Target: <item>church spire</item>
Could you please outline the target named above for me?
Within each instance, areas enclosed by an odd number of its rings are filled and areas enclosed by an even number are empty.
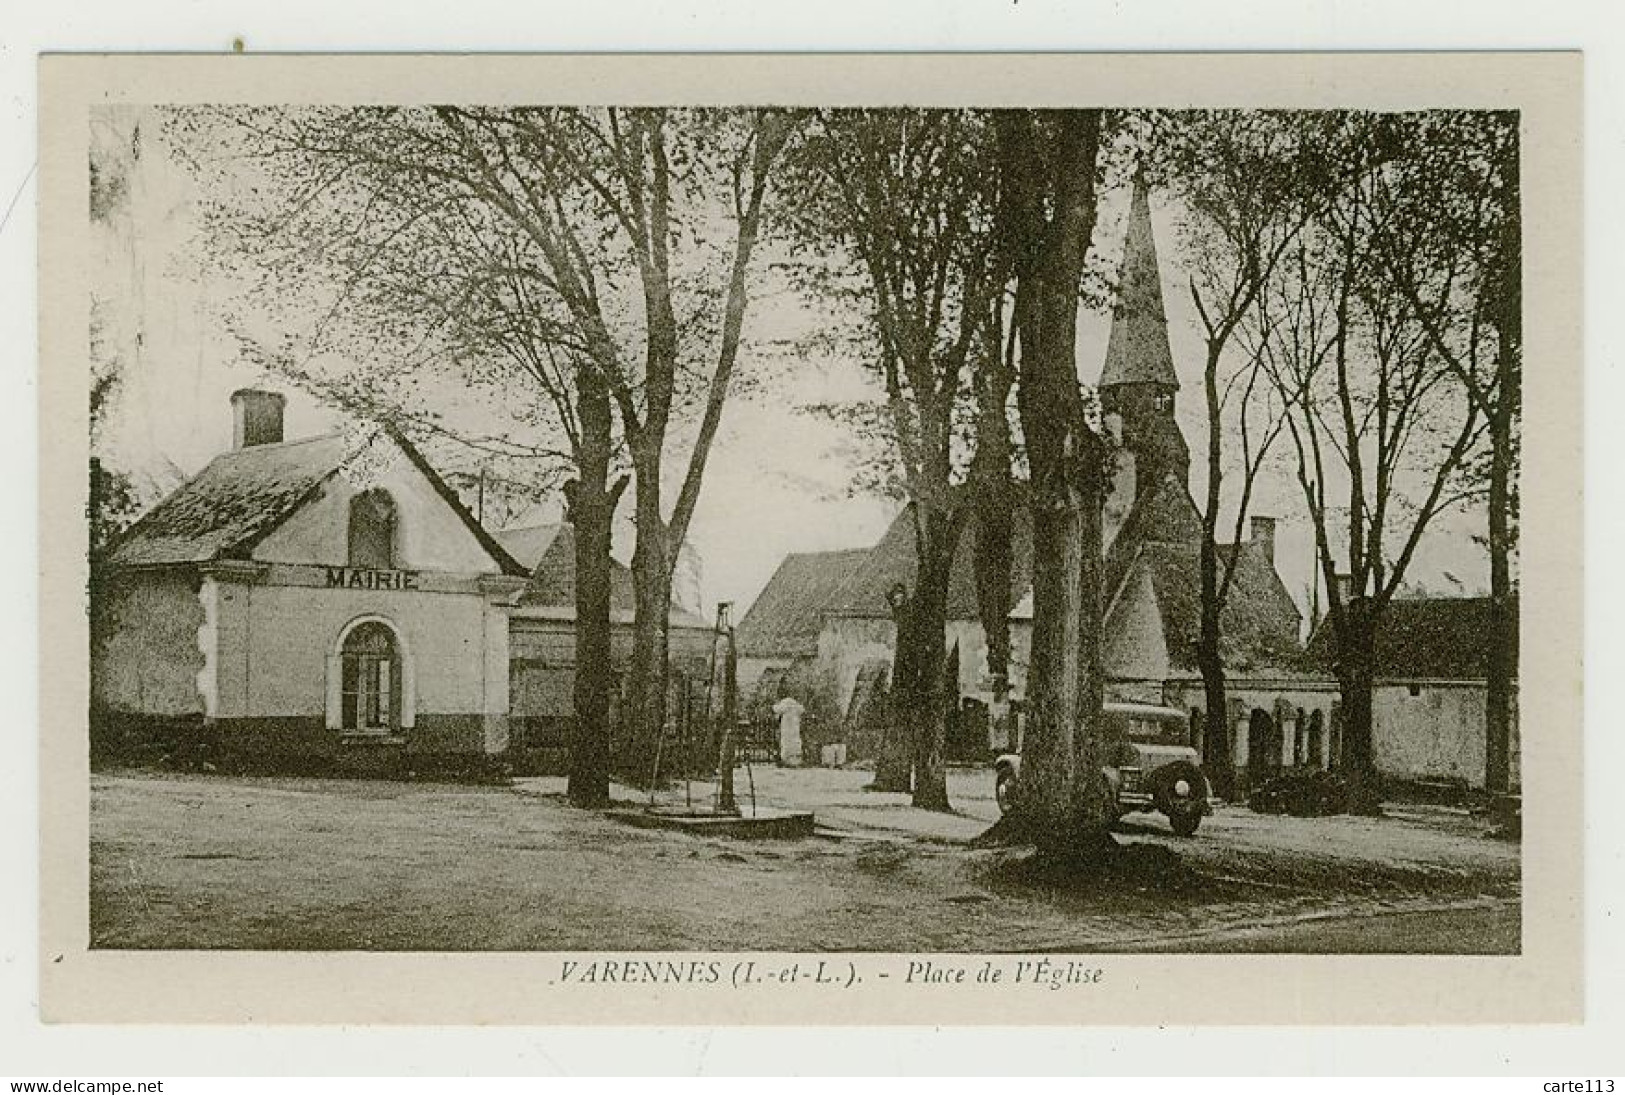
[[[1148,189],[1143,172],[1136,172],[1119,280],[1119,288],[1100,385],[1102,389],[1117,385],[1143,383],[1161,386],[1171,390],[1180,387],[1172,363],[1157,257],[1150,215]]]

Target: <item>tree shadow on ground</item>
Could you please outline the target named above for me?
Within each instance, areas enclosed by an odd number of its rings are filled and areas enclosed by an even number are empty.
[[[1087,855],[1071,855],[1042,852],[1035,848],[1003,850],[985,869],[984,882],[992,889],[1008,893],[1025,892],[1054,896],[1075,895],[1081,897],[1130,894],[1190,900],[1214,900],[1237,896],[1239,889],[1232,881],[1218,879],[1192,868],[1176,852],[1156,844],[1112,842],[1113,851],[1097,850]]]
[[[1234,880],[1217,878],[1191,867],[1179,853],[1161,844],[1119,840],[1106,831],[1080,835],[1077,841],[1061,848],[1039,847],[1039,842],[1015,814],[1009,814],[970,842],[973,848],[999,850],[984,870],[984,883],[992,889],[1007,892],[1090,898],[1113,894],[1202,901],[1232,898],[1242,892]]]

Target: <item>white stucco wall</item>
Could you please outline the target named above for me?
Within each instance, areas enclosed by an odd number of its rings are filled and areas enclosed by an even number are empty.
[[[374,484],[356,485],[340,473],[326,482],[320,496],[287,520],[255,549],[253,559],[260,561],[305,564],[344,565],[348,560],[349,501],[369,485],[386,490],[397,504],[397,569],[467,573],[498,573],[500,569],[468,527],[446,503],[426,477],[403,454],[393,460]]]
[[[832,617],[827,619],[819,637],[817,665],[819,673],[831,682],[834,693],[830,698],[838,711],[845,714],[861,666],[871,660],[891,660],[895,642],[895,625],[889,620]]]
[[[217,717],[226,718],[326,717],[328,659],[346,625],[361,616],[378,616],[397,630],[412,661],[417,718],[438,714],[505,714],[507,707],[507,616],[477,594],[445,594],[219,582],[218,599]]]
[[[737,676],[739,692],[742,700],[748,700],[754,693],[763,676],[770,670],[784,671],[794,660],[789,657],[739,657],[737,665]]]
[[[1412,778],[1459,779],[1479,788],[1485,785],[1485,687],[1478,683],[1416,683],[1416,697],[1407,683],[1379,685],[1373,702],[1373,746],[1377,768],[1385,774]],[[1519,742],[1516,719],[1513,728],[1513,774],[1517,784]]]
[[[959,653],[957,689],[960,696],[983,696],[988,676],[987,653],[988,647],[986,634],[979,621],[956,620],[948,622],[946,630],[946,648],[951,653],[957,644]]]
[[[1012,618],[1010,622],[1010,699],[1021,700],[1025,695],[1027,678],[1031,660],[1032,632],[1032,621],[1030,615],[1023,618]]]
[[[1474,787],[1484,786],[1485,692],[1481,682],[1417,682],[1418,696],[1411,696],[1409,682],[1386,682],[1378,685],[1373,702],[1373,753],[1378,772],[1395,779],[1459,779]],[[1335,682],[1253,681],[1235,677],[1228,682],[1227,695],[1233,708],[1241,712],[1233,729],[1234,763],[1244,767],[1248,758],[1248,714],[1256,707],[1281,723],[1283,763],[1292,763],[1292,734],[1301,729],[1307,732],[1313,712],[1321,711],[1323,732],[1318,756],[1310,758],[1323,767],[1332,760],[1332,709],[1341,702]],[[1167,682],[1167,703],[1186,710],[1203,708],[1205,698],[1198,678]],[[1516,718],[1512,734],[1513,783],[1519,784],[1521,742]],[[1304,714],[1301,728],[1294,723],[1300,708]]]

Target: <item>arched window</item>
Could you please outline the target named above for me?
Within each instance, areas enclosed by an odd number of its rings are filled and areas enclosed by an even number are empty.
[[[348,541],[348,560],[351,567],[374,569],[393,569],[395,565],[395,547],[397,523],[396,507],[390,495],[381,489],[373,489],[355,495],[350,502]]]
[[[1255,787],[1278,771],[1282,765],[1282,740],[1279,724],[1265,710],[1254,708],[1250,714],[1248,731],[1247,768],[1249,787]]]
[[[1329,766],[1329,757],[1325,739],[1325,722],[1322,710],[1317,707],[1309,716],[1309,744],[1312,764],[1323,768]]]
[[[356,626],[345,639],[341,653],[341,728],[361,732],[388,732],[401,726],[402,675],[400,654],[392,631],[382,623],[371,621]]]

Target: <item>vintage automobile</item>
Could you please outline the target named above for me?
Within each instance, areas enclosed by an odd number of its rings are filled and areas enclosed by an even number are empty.
[[[1108,739],[1108,759],[1102,770],[1112,795],[1117,819],[1132,811],[1160,811],[1166,815],[1174,832],[1182,836],[1194,835],[1204,815],[1211,813],[1209,785],[1199,765],[1199,752],[1189,744],[1190,733],[1188,717],[1177,709],[1145,704],[1107,703],[1103,709]],[[1021,757],[1019,753],[1000,755],[995,762],[995,795],[1001,811],[1007,813],[1017,805],[1021,791]]]

